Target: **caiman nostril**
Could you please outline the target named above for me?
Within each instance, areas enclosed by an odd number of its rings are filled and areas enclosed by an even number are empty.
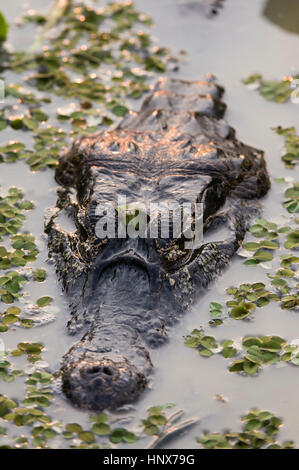
[[[112,359],[108,357],[104,357],[97,353],[89,353],[84,356],[81,361],[74,362],[69,365],[68,369],[64,369],[62,377],[62,389],[66,396],[77,406],[98,411],[115,408],[131,402],[135,397],[136,399],[145,387],[147,382],[147,377],[132,363],[122,356],[117,356]]]
[[[111,376],[113,375],[113,371],[112,369],[108,367],[104,367],[103,369],[103,373],[107,375]]]
[[[96,374],[100,372],[101,371],[101,367],[97,366],[93,366],[95,367],[92,367],[86,370],[88,371],[85,371],[89,374]]]
[[[113,376],[114,374],[114,370],[113,372],[112,368],[105,366],[104,367],[98,366],[94,366],[86,369],[85,372],[89,375],[93,375],[97,374],[102,373],[109,376]]]

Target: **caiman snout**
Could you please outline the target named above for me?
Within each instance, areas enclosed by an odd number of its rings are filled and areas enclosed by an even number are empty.
[[[62,379],[62,389],[66,396],[72,401],[74,405],[79,407],[97,411],[101,411],[105,409],[117,408],[124,404],[134,401],[143,390],[147,383],[147,379],[129,360],[121,356],[112,360],[110,357],[104,357],[99,360],[95,358],[91,357],[77,363],[72,363],[63,370]]]

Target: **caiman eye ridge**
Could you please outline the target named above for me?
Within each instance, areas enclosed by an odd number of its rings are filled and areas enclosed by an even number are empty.
[[[55,178],[61,185],[57,203],[58,208],[66,207],[61,200],[64,193],[72,190],[77,193],[78,211],[71,211],[77,231],[70,234],[61,229],[55,214],[47,225],[49,253],[55,260],[56,270],[70,303],[71,319],[68,323],[69,334],[81,331],[81,337],[63,357],[60,372],[63,393],[77,407],[93,410],[115,409],[125,404],[134,402],[146,387],[153,368],[150,357],[150,349],[158,347],[167,342],[170,326],[174,325],[211,281],[223,270],[241,244],[252,217],[258,215],[260,208],[258,200],[267,193],[270,184],[262,151],[249,147],[236,139],[235,132],[224,120],[225,104],[220,100],[224,89],[216,84],[214,77],[209,75],[196,82],[161,78],[138,112],[130,112],[115,129],[77,140],[60,159]],[[97,236],[95,208],[99,205],[114,204],[120,194],[138,203],[180,204],[202,202],[204,237],[212,233],[214,242],[203,241],[201,245],[185,250],[180,237],[170,241],[166,238],[108,238],[104,241]]]

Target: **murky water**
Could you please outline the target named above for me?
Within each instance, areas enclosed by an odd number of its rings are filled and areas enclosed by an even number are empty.
[[[297,3],[283,0],[284,7],[282,16],[276,14],[278,1],[246,0],[227,0],[223,9],[218,15],[209,20],[187,10],[182,10],[174,0],[136,0],[137,7],[154,17],[155,33],[161,44],[169,46],[174,53],[184,50],[186,54],[177,76],[195,79],[207,72],[213,72],[226,90],[224,99],[228,106],[227,119],[232,126],[236,128],[239,139],[249,144],[265,150],[268,167],[272,178],[286,176],[296,177],[295,170],[286,170],[281,162],[282,140],[270,128],[280,125],[287,127],[298,124],[298,106],[291,103],[280,105],[267,101],[243,85],[240,80],[257,71],[268,78],[279,78],[297,70],[299,66],[297,55],[299,37],[287,30],[293,31],[291,16],[287,15],[286,6]],[[290,366],[282,367],[270,366],[254,378],[245,378],[227,371],[227,360],[219,356],[208,359],[200,358],[197,353],[184,347],[182,336],[203,325],[206,332],[220,340],[229,338],[238,339],[247,334],[276,334],[291,340],[299,336],[299,320],[298,313],[283,311],[274,303],[257,311],[253,320],[244,322],[229,320],[216,329],[207,328],[209,318],[209,302],[216,301],[224,302],[223,295],[227,286],[264,279],[266,270],[261,267],[252,269],[243,265],[243,259],[236,257],[231,265],[220,279],[209,287],[205,295],[172,331],[169,345],[152,352],[155,371],[150,389],[135,406],[132,414],[138,417],[144,417],[149,406],[172,401],[185,410],[186,416],[199,418],[199,423],[176,439],[167,443],[167,447],[180,448],[196,447],[195,438],[205,430],[216,431],[240,428],[240,416],[252,407],[271,410],[284,419],[284,426],[281,432],[281,439],[294,439],[299,445],[299,369]],[[55,185],[52,171],[32,175],[24,164],[1,165],[1,180],[4,187],[14,185],[24,187],[27,198],[38,201],[36,212],[26,220],[26,228],[37,236],[42,247],[38,262],[42,266],[46,259],[46,245],[42,237],[43,211],[55,202]],[[54,370],[58,367],[60,357],[74,340],[64,333],[68,310],[60,293],[52,267],[47,265],[48,277],[46,284],[31,286],[30,298],[35,299],[43,295],[55,295],[56,321],[44,326],[26,331],[27,340],[41,340],[48,349],[44,356]],[[268,220],[277,218],[283,211],[281,204],[282,186],[273,183],[273,187],[264,201],[264,210]],[[52,416],[71,421],[86,422],[87,415],[72,408],[62,398],[58,398],[52,408]],[[22,13],[25,5],[22,0],[16,0],[12,3],[7,3],[1,7],[9,22]],[[24,339],[24,332],[16,329],[5,335],[6,347],[13,347],[20,338]],[[10,41],[23,47],[28,39],[24,33],[13,27]],[[26,8],[45,9],[44,1],[31,0],[26,3]],[[1,391],[9,393],[11,384],[1,385]],[[228,400],[224,403],[214,398],[218,393]],[[263,14],[266,5],[267,19]],[[55,445],[62,445],[58,440]]]

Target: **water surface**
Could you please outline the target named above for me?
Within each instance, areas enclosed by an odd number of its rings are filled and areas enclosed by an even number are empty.
[[[271,177],[295,176],[295,170],[286,170],[281,161],[282,139],[270,129],[278,125],[289,127],[298,123],[298,106],[291,103],[280,105],[267,101],[243,85],[240,80],[257,71],[268,78],[280,78],[297,70],[299,41],[293,27],[293,13],[289,16],[287,6],[298,6],[296,1],[227,0],[219,14],[209,20],[180,7],[177,0],[136,0],[137,7],[152,16],[156,25],[154,31],[160,44],[169,46],[175,55],[181,53],[180,71],[172,74],[184,78],[196,79],[206,72],[213,72],[226,90],[224,99],[228,106],[227,119],[237,130],[238,139],[264,150]],[[205,331],[218,339],[238,339],[247,334],[276,334],[291,340],[299,336],[299,314],[281,310],[276,302],[256,311],[253,321],[242,322],[230,320],[217,329],[208,328],[210,301],[225,302],[224,292],[227,287],[245,282],[264,281],[266,270],[261,267],[252,268],[244,266],[242,258],[236,257],[218,282],[211,285],[204,296],[172,331],[169,345],[152,352],[155,371],[150,388],[136,404],[132,413],[138,419],[146,415],[146,409],[151,405],[173,402],[185,410],[187,416],[200,418],[199,424],[167,444],[167,448],[196,448],[195,438],[205,430],[220,431],[229,428],[235,430],[240,429],[240,416],[252,407],[270,410],[285,420],[280,439],[294,439],[299,445],[299,368],[269,366],[256,377],[243,377],[227,372],[227,360],[219,356],[206,359],[199,357],[197,353],[184,347],[183,337],[194,328],[205,327]],[[55,183],[51,170],[33,176],[26,166],[21,164],[0,165],[2,187],[13,185],[24,187],[26,198],[37,201],[37,208],[27,221],[25,226],[38,238],[41,248],[38,265],[44,266],[46,258],[46,243],[42,236],[44,211],[55,202]],[[51,294],[56,300],[54,307],[55,321],[25,333],[28,341],[40,340],[47,346],[45,357],[53,371],[58,367],[60,358],[74,340],[66,335],[67,307],[61,295],[52,266],[47,265],[48,277],[46,284],[30,286],[32,299]],[[62,397],[58,397],[51,409],[52,416],[69,421],[87,422],[87,414],[71,407]],[[275,183],[264,201],[264,212],[268,220],[278,218],[284,212],[281,206],[283,187]],[[45,3],[40,0],[5,2],[1,8],[9,22],[29,8],[45,11]],[[27,45],[31,38],[15,26],[11,31],[9,41],[17,47]],[[25,332],[17,329],[4,335],[6,346],[12,349]],[[11,384],[1,385],[1,391],[10,394]],[[226,397],[225,403],[215,399],[216,394]],[[277,13],[278,3],[283,4],[281,15]],[[64,445],[57,439],[55,447]],[[20,390],[15,389],[14,396],[18,396]]]

